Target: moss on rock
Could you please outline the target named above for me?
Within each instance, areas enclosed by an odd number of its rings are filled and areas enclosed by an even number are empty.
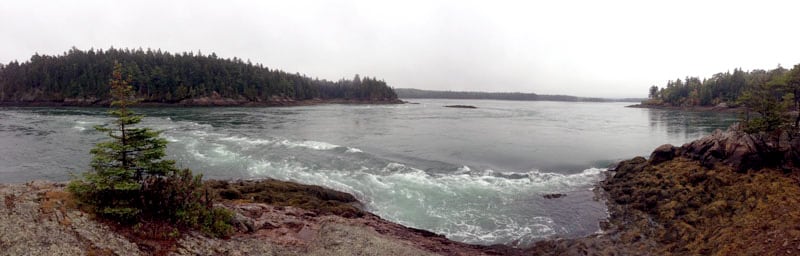
[[[359,207],[359,202],[354,196],[350,194],[312,185],[306,185],[270,179],[263,180],[227,181],[212,180],[205,183],[212,194],[218,198],[234,201],[239,200],[250,202],[256,202],[269,204],[277,206],[291,206],[315,212],[315,213],[326,215],[332,214],[350,218],[363,216],[364,212]]]

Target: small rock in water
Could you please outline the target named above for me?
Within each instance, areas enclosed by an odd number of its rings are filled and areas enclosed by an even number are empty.
[[[553,199],[560,198],[566,196],[566,194],[556,193],[554,194],[546,194],[542,196],[546,199]]]
[[[476,109],[477,107],[469,105],[447,105],[443,107],[454,108],[463,108]]]

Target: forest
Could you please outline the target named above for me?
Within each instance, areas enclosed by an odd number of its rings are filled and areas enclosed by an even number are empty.
[[[81,50],[74,47],[62,54],[54,56],[36,54],[24,62],[13,61],[7,64],[0,64],[0,103],[10,104],[32,102],[47,102],[58,103],[80,101],[90,101],[93,105],[110,100],[108,84],[115,62],[122,64],[124,76],[128,78],[137,98],[143,103],[179,103],[183,101],[205,97],[221,97],[245,102],[266,103],[278,101],[327,100],[336,99],[358,101],[398,101],[395,92],[381,79],[356,76],[352,79],[342,79],[335,81],[313,78],[297,73],[289,73],[237,58],[221,58],[213,53],[206,55],[200,52],[169,53],[165,51],[148,49],[99,49]]]
[[[744,109],[743,124],[746,131],[751,132],[767,132],[779,130],[789,130],[796,133],[800,131],[800,86],[800,63],[791,69],[786,69],[780,66],[771,70],[754,70],[747,72],[737,68],[732,72],[718,73],[708,79],[701,80],[696,77],[688,77],[684,80],[669,81],[666,87],[662,88],[651,86],[649,92],[649,100],[642,102],[646,106],[664,106],[681,107],[710,106],[730,108],[737,107]]]
[[[800,65],[796,65],[790,70],[779,66],[771,70],[758,69],[750,71],[744,71],[738,68],[731,71],[716,73],[709,78],[689,77],[668,81],[665,87],[651,86],[648,95],[649,99],[644,105],[660,105],[680,107],[703,106],[716,106],[721,104],[729,106],[737,106],[742,104],[742,96],[749,91],[757,90],[762,87],[768,85],[778,93],[790,93],[797,94],[792,87],[797,87],[800,82]]]

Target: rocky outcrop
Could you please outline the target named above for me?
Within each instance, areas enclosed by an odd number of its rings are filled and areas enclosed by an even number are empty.
[[[609,213],[608,221],[601,222],[602,233],[583,238],[546,240],[536,243],[530,252],[536,255],[800,255],[800,209],[794,206],[800,204],[800,174],[797,167],[798,140],[788,133],[764,134],[747,134],[735,126],[725,131],[716,131],[710,135],[679,147],[663,145],[654,150],[649,159],[638,157],[621,162],[606,173],[607,177],[597,188],[598,197],[606,199]]]
[[[236,233],[227,239],[211,238],[195,231],[181,231],[178,237],[164,241],[156,241],[132,237],[131,229],[98,220],[78,209],[63,183],[36,181],[23,184],[0,184],[0,255],[318,255],[322,256],[337,255],[523,255],[523,251],[505,246],[488,246],[472,245],[451,241],[440,235],[392,223],[366,212],[359,216],[339,216],[333,207],[330,211],[309,210],[291,206],[280,206],[241,199],[220,201],[215,205],[231,209],[235,214]],[[314,186],[280,184],[287,191],[304,191],[312,197],[348,201],[351,195]],[[226,188],[243,188],[253,184],[263,185],[257,182],[243,182],[244,186],[231,186]],[[289,198],[298,199],[299,195],[293,195]]]
[[[800,136],[787,131],[771,133],[760,133],[752,134],[744,132],[739,125],[733,125],[726,131],[717,130],[710,135],[685,144],[678,148],[668,144],[658,147],[651,155],[650,160],[652,164],[656,164],[667,161],[680,156],[696,160],[706,167],[712,168],[718,164],[730,166],[739,171],[745,171],[751,169],[756,170],[767,167],[775,167],[788,170],[800,165]]]
[[[727,165],[716,165],[710,169],[696,160],[681,156],[655,165],[640,158],[622,162],[601,185],[608,198],[611,228],[606,230],[606,236],[598,240],[625,249],[636,248],[632,254],[645,255],[800,255],[800,209],[791,206],[800,202],[800,190],[797,173],[767,168],[755,172],[741,173]],[[599,243],[596,238],[588,243]]]
[[[69,198],[69,194],[63,191],[65,185],[48,182],[35,181],[24,184],[0,185],[0,197],[4,201],[0,207],[0,254],[7,255],[141,255],[142,253],[136,244],[132,243],[122,236],[114,232],[107,226],[94,221],[86,214],[74,209],[74,203]]]

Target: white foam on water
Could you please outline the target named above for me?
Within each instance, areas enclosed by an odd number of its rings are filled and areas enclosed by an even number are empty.
[[[223,137],[219,138],[219,140],[232,142],[237,143],[241,143],[251,145],[265,145],[274,144],[275,142],[274,140],[264,139],[255,139],[243,137],[235,136],[232,136],[228,137]]]
[[[329,150],[340,147],[340,146],[324,142],[314,141],[309,140],[301,141],[293,141],[284,139],[278,142],[280,144],[290,148],[294,148],[299,147],[317,150]]]
[[[264,138],[257,139],[235,136],[229,136],[227,137],[220,137],[219,140],[250,145],[277,145],[289,148],[304,148],[316,150],[329,150],[341,147],[341,146],[325,142],[308,140],[298,141],[287,139],[262,139]],[[348,148],[347,152],[351,153],[360,152],[362,150],[355,148]]]
[[[490,244],[506,241],[527,244],[539,238],[555,235],[558,229],[551,218],[540,216],[522,216],[510,210],[516,205],[519,194],[537,196],[544,192],[548,193],[570,191],[576,186],[587,186],[599,181],[603,169],[591,168],[579,173],[569,175],[536,171],[524,173],[504,173],[498,176],[496,172],[490,170],[477,174],[464,172],[470,167],[461,167],[463,174],[429,174],[422,170],[398,163],[389,163],[376,174],[363,172],[363,168],[358,170],[311,170],[296,162],[288,161],[277,163],[262,161],[247,168],[253,177],[267,176],[280,179],[324,186],[354,194],[375,213],[389,220],[413,227],[422,228],[445,235],[449,238],[470,243]],[[503,176],[522,177],[520,178],[508,178]]]
[[[75,122],[75,126],[73,126],[73,129],[75,129],[82,132],[82,131],[86,131],[88,128],[92,128],[95,126],[93,125],[99,124],[98,122],[94,122],[81,120],[76,120]]]
[[[531,198],[540,198],[543,193],[566,193],[589,187],[599,181],[605,169],[591,168],[572,174],[553,173],[534,170],[523,172],[503,172],[492,170],[474,170],[468,166],[463,166],[450,173],[431,173],[402,163],[378,161],[341,166],[306,163],[292,155],[278,159],[271,158],[261,155],[249,155],[241,152],[257,146],[275,146],[316,150],[329,150],[343,147],[329,143],[309,140],[298,141],[280,138],[252,138],[192,131],[192,136],[186,138],[184,151],[189,156],[214,168],[222,166],[230,170],[244,170],[244,174],[254,178],[267,177],[323,186],[353,194],[371,211],[386,219],[405,225],[428,230],[458,241],[481,244],[508,243],[528,244],[538,239],[564,232],[564,228],[558,226],[550,217],[531,215]],[[345,150],[333,152],[347,159],[357,159],[357,149],[349,147]]]
[[[361,149],[350,147],[348,147],[346,151],[348,153],[362,153],[363,151]]]

